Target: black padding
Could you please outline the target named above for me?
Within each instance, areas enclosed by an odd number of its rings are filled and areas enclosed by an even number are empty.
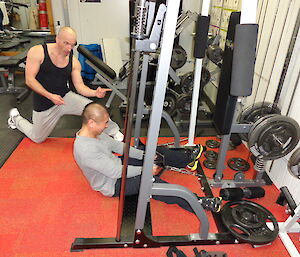
[[[236,26],[234,47],[233,58],[232,75],[231,82],[231,89],[230,93],[234,96],[247,96],[251,95],[252,91],[252,87],[255,61],[258,30],[258,24],[239,24]]]
[[[88,60],[92,63],[103,72],[112,79],[114,79],[116,78],[116,74],[114,70],[106,64],[100,59],[96,56],[91,53],[88,49],[81,45],[79,45],[77,49],[78,52],[80,53]]]
[[[21,53],[14,56],[11,56],[9,59],[5,60],[1,60],[0,63],[0,67],[4,68],[17,67],[18,67],[19,64],[25,61],[27,55],[27,51],[25,51]]]
[[[240,12],[232,12],[230,16],[227,35],[226,38],[226,43],[223,55],[223,59],[217,96],[213,121],[218,134],[221,135],[228,134],[230,132],[236,105],[237,97],[230,94],[231,77],[232,71],[233,49],[236,25],[240,23]]]
[[[204,58],[207,45],[208,31],[209,30],[210,16],[198,16],[198,18],[196,26],[196,34],[195,38],[194,55],[195,58]]]
[[[20,45],[20,43],[18,42],[3,42],[5,43],[0,43],[0,50],[8,50],[12,48],[14,48]]]

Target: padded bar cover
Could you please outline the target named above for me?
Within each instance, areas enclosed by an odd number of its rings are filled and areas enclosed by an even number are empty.
[[[83,55],[87,59],[103,72],[112,79],[114,79],[116,78],[116,74],[114,70],[106,64],[99,58],[91,53],[88,49],[81,45],[79,45],[77,49],[77,51]]]
[[[204,58],[207,45],[208,29],[209,31],[210,16],[198,16],[198,18],[196,28],[195,44],[194,49],[194,57],[200,59],[200,58]]]
[[[27,51],[23,51],[25,52],[21,52],[21,53],[14,56],[11,56],[9,59],[5,60],[1,60],[0,63],[0,67],[5,68],[17,68],[19,64],[25,61],[27,56]]]
[[[247,96],[251,95],[252,91],[252,87],[254,71],[255,60],[256,54],[256,49],[258,30],[258,24],[238,24],[236,27],[234,47],[233,56],[233,61],[231,83],[230,94],[233,96]]]

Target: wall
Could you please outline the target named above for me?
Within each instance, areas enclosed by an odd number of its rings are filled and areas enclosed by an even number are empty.
[[[299,61],[300,55],[300,28],[298,34],[293,51],[291,57],[289,68],[288,68],[280,97],[279,105],[282,110],[282,114],[287,115],[293,118],[300,124],[300,78],[299,80],[300,72],[300,65]],[[288,187],[296,202],[299,203],[300,201],[300,180],[295,178],[288,172],[287,165],[292,152],[288,155],[278,160],[274,161],[272,167],[269,172],[271,178],[275,185],[279,188],[282,186],[286,186]],[[295,150],[299,147],[299,143],[295,149]]]
[[[87,44],[96,43],[100,44],[102,38],[115,38],[119,39],[122,51],[122,60],[128,60],[129,56],[129,5],[128,1],[120,0],[102,0],[101,3],[82,3],[78,0],[67,0],[68,4],[70,24],[77,32],[78,36],[78,43]]]

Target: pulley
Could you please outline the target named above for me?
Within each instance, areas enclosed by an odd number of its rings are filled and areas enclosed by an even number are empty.
[[[241,201],[234,201],[226,203],[223,207],[221,214],[222,219],[223,223],[228,230],[240,241],[245,242],[256,245],[269,243],[273,241],[277,238],[279,230],[278,224],[275,218],[272,213],[262,206],[256,203],[249,201],[243,200]],[[267,224],[267,223],[271,222],[271,225]]]
[[[281,110],[273,103],[267,102],[258,102],[260,103],[255,103],[255,104],[248,107],[244,110],[243,110],[238,119],[238,122],[242,124],[250,124],[255,122],[262,117],[263,117],[270,114],[280,114]],[[247,134],[240,134],[242,140],[247,141],[248,141],[248,137]]]
[[[299,179],[300,179],[300,148],[298,148],[291,156],[288,162],[288,169],[291,174],[295,177]]]
[[[295,148],[299,141],[300,135],[299,126],[297,122],[293,119],[289,117],[280,115],[272,114],[274,115],[268,115],[259,119],[255,122],[250,130],[249,135],[249,140],[248,144],[251,151],[256,157],[261,155],[264,160],[273,160],[278,159],[286,155],[290,152]]]
[[[171,67],[175,70],[180,68],[183,67],[187,60],[187,54],[183,47],[179,45],[174,45],[172,53],[171,62]]]

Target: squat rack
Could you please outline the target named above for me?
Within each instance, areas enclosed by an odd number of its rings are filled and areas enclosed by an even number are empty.
[[[80,251],[85,249],[104,248],[123,248],[127,247],[142,248],[176,245],[208,245],[242,243],[230,234],[221,224],[219,214],[214,214],[219,233],[209,233],[209,225],[208,218],[203,208],[194,193],[187,188],[179,185],[169,184],[153,183],[152,169],[159,133],[168,76],[174,40],[175,33],[180,0],[166,0],[166,13],[163,21],[163,27],[162,38],[160,44],[160,54],[153,97],[152,109],[150,118],[141,184],[137,204],[134,209],[136,213],[134,222],[128,222],[124,221],[124,205],[128,202],[128,198],[125,199],[125,194],[126,178],[130,143],[134,109],[136,101],[136,95],[138,76],[138,69],[141,55],[150,51],[155,51],[159,46],[152,42],[143,41],[147,17],[147,11],[149,4],[156,1],[151,0],[140,0],[136,2],[136,23],[132,41],[134,50],[132,61],[132,71],[128,80],[128,95],[129,99],[126,113],[125,128],[124,165],[123,165],[121,190],[119,205],[117,231],[116,237],[110,238],[76,238],[71,247],[71,251]],[[186,200],[194,211],[201,224],[199,229],[199,233],[180,236],[151,236],[151,229],[147,228],[147,223],[149,212],[149,202],[152,195],[177,196]],[[198,168],[202,185],[207,196],[213,196],[211,189],[201,168]],[[203,0],[203,8],[209,7],[209,0]],[[256,10],[257,1],[251,1],[252,8]]]

